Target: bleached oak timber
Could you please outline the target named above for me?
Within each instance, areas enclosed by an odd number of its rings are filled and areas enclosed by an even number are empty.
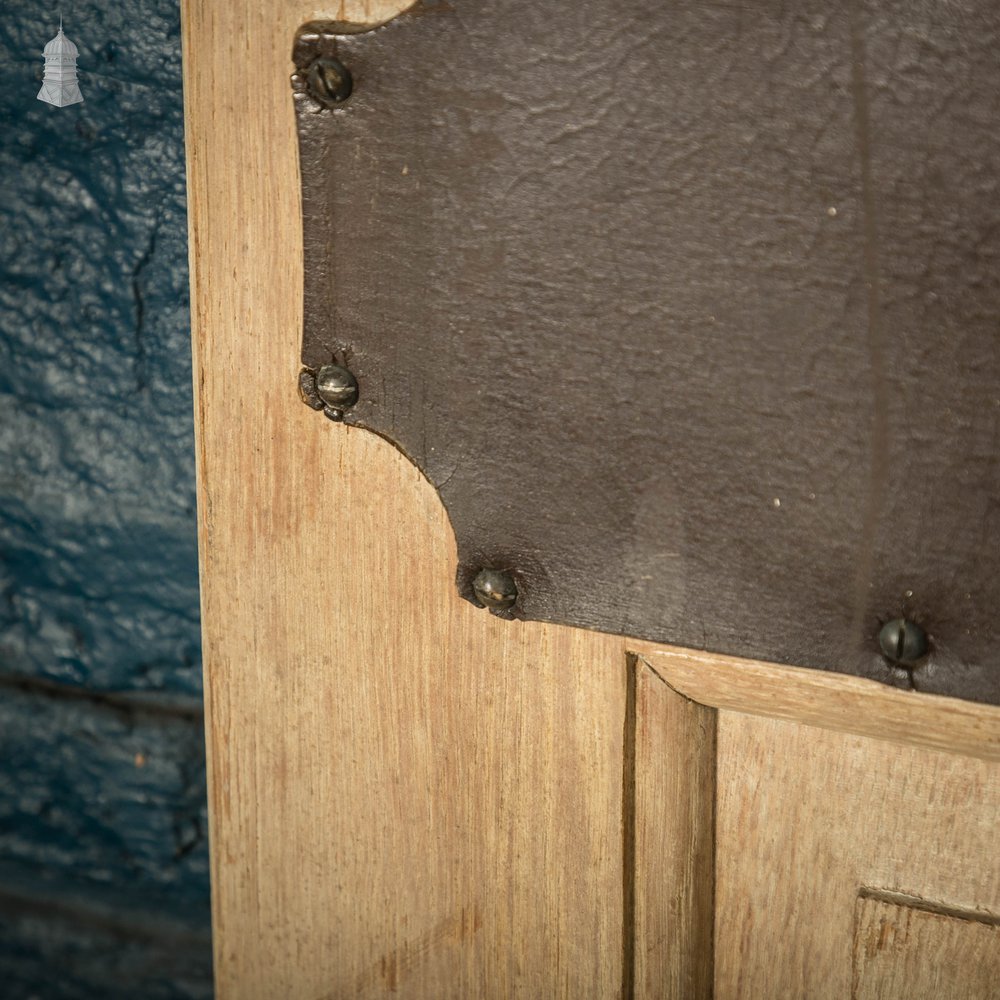
[[[394,9],[387,5],[317,7],[286,0],[186,0],[183,9],[203,615],[216,975],[220,998],[409,996],[430,998],[616,996],[622,984],[622,750],[626,663],[621,639],[541,625],[501,621],[458,599],[453,583],[457,550],[436,492],[394,447],[371,434],[334,425],[302,404],[296,390],[301,329],[302,248],[296,142],[289,79],[294,31],[305,21],[320,18],[385,19]]]
[[[351,14],[288,3],[187,4],[185,10],[189,158],[198,386],[201,520],[217,977],[220,997],[369,996],[397,990],[420,997],[613,995],[620,982],[621,924],[620,796],[623,681],[619,641],[538,626],[503,623],[458,600],[451,585],[456,551],[434,491],[396,450],[374,436],[333,426],[299,403],[295,389],[301,322],[301,243],[289,55],[294,29],[306,19]]]
[[[980,914],[939,912],[922,905],[869,896],[859,896],[855,910],[853,1000],[881,1000],[898,997],[908,1000],[990,1000],[1000,992],[1000,920],[984,920]]]
[[[843,1000],[854,995],[855,914],[858,895],[889,894],[919,899],[941,910],[973,912],[994,923],[1000,915],[1000,868],[996,848],[996,825],[1000,810],[1000,763],[730,711],[718,712],[718,793],[716,819],[716,875],[715,1000],[766,997],[807,997],[811,1000]],[[955,927],[936,946],[957,960],[938,969],[945,985],[937,997],[974,996],[979,976],[965,961],[996,964],[996,956],[984,954],[997,940],[970,923],[961,942]],[[906,991],[877,994],[881,1000],[916,1000]],[[887,976],[886,983],[906,980]]]

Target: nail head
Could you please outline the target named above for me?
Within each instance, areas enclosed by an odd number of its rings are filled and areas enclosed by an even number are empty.
[[[511,574],[505,571],[484,568],[479,571],[475,577],[472,584],[475,595],[481,605],[491,610],[500,611],[509,609],[515,604],[518,594],[516,585]]]
[[[928,646],[926,633],[919,625],[906,619],[901,618],[888,621],[879,632],[879,642],[883,655],[892,662],[907,666],[913,665],[927,653]]]
[[[342,417],[342,411],[352,406],[357,402],[359,393],[357,380],[351,372],[341,366],[332,363],[321,366],[316,376],[316,393],[329,410],[338,411]]]
[[[328,108],[343,103],[351,95],[353,88],[353,79],[349,70],[338,60],[332,57],[320,57],[313,61],[307,72],[306,83],[309,94],[320,103]]]

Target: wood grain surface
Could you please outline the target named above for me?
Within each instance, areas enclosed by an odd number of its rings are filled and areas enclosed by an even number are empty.
[[[840,1000],[851,995],[856,901],[859,892],[900,894],[929,901],[942,909],[976,911],[986,919],[1000,917],[1000,866],[997,862],[996,825],[1000,809],[1000,764],[723,710],[719,713],[716,833],[716,1000],[771,997]],[[943,950],[941,973],[951,985],[937,996],[962,996],[963,983],[979,981],[964,963],[947,964]],[[968,939],[972,961],[987,960],[978,950],[994,939]],[[879,1000],[912,1000],[912,994],[888,992]],[[952,947],[942,938],[941,949]]]
[[[301,404],[296,391],[301,330],[301,235],[289,57],[295,28],[316,16],[385,17],[390,6],[325,11],[295,2],[187,2],[184,6],[187,131],[195,337],[201,544],[216,970],[219,997],[378,997],[397,990],[412,998],[614,996],[621,987],[622,921],[621,799],[625,664],[621,639],[497,619],[459,599],[454,589],[455,543],[434,489],[394,447],[371,434],[334,425]]]
[[[1000,920],[983,920],[981,913],[938,912],[919,901],[909,903],[863,895],[858,898],[855,915],[853,1000],[942,1000],[994,1000],[1000,993]]]

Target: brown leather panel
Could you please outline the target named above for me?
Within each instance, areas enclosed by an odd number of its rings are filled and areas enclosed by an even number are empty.
[[[512,570],[519,586],[516,614],[688,646],[863,675],[897,685],[999,703],[997,530],[1000,526],[1000,199],[1000,8],[991,0],[798,4],[575,0],[454,1],[424,6],[370,33],[338,36],[338,26],[306,25],[296,42],[295,60],[303,71],[318,54],[336,55],[354,74],[353,95],[331,111],[296,90],[303,179],[306,271],[303,365],[314,370],[335,358],[357,376],[361,398],[345,419],[392,439],[439,489],[459,541],[461,592],[481,565]],[[881,622],[904,615],[925,626],[932,653],[913,671],[886,663],[876,641]]]

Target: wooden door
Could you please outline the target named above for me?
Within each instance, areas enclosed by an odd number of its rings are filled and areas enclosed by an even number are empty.
[[[393,0],[347,2],[320,10],[295,0],[184,0],[184,34],[216,975],[220,997],[709,997],[996,997],[1000,871],[993,842],[1000,794],[1000,709],[885,687],[870,681],[670,648],[565,626],[498,619],[459,599],[454,587],[456,541],[436,491],[394,445],[365,431],[316,420],[295,395],[301,332],[302,245],[295,129],[288,89],[290,43],[299,24],[321,17],[373,23],[397,13]]]

